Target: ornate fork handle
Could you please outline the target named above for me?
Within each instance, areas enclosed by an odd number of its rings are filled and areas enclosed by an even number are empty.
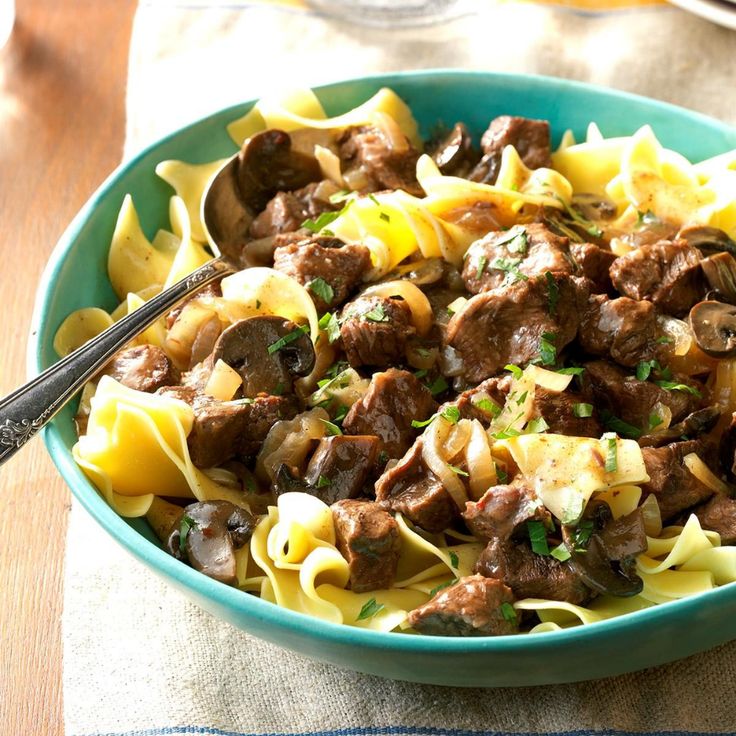
[[[0,401],[0,464],[4,463],[46,424],[116,352],[179,302],[203,286],[220,276],[231,272],[231,268],[221,259],[217,258],[202,266],[191,274],[154,297],[140,307]]]

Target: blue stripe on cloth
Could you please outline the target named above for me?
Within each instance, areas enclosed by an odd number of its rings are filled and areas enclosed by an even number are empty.
[[[514,732],[488,731],[401,726],[375,727],[359,727],[316,731],[251,733],[230,731],[200,726],[174,726],[131,731],[101,732],[84,734],[84,736],[733,736],[734,732],[664,731],[635,732],[612,730],[578,730],[562,732]]]

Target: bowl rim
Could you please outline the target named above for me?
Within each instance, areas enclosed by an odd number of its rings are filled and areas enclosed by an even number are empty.
[[[332,643],[363,647],[378,650],[435,654],[452,653],[506,653],[538,647],[563,649],[574,643],[591,643],[601,635],[624,635],[633,629],[655,628],[664,620],[677,617],[693,618],[703,604],[718,605],[727,601],[736,603],[736,582],[681,599],[661,604],[598,622],[530,636],[464,637],[401,635],[397,632],[383,632],[330,622],[282,607],[216,581],[185,565],[145,538],[111,508],[75,463],[53,420],[42,432],[50,456],[73,495],[115,541],[153,570],[202,597],[283,630],[290,630]],[[149,144],[116,167],[104,180],[68,225],[51,252],[36,292],[27,351],[28,376],[36,375],[44,369],[42,338],[55,284],[68,254],[74,245],[87,219],[121,177],[159,147],[209,119],[229,114],[240,115],[257,100],[248,100],[216,111],[188,123]],[[572,90],[597,97],[644,105],[667,115],[684,116],[736,141],[736,129],[711,117],[673,104],[626,92],[586,83],[548,76],[453,69],[426,69],[420,70],[367,75],[319,85],[313,88],[317,95],[355,83],[392,87],[392,80],[485,78],[492,81],[522,84],[530,88]]]

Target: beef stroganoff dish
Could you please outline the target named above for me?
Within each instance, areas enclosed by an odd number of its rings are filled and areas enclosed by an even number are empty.
[[[119,515],[146,518],[168,552],[205,575],[283,607],[331,622],[383,631],[448,636],[485,636],[546,632],[607,619],[736,582],[736,259],[736,151],[694,164],[660,144],[649,126],[624,137],[605,138],[592,122],[582,143],[566,132],[554,150],[547,121],[507,115],[494,118],[477,141],[459,120],[421,141],[411,110],[393,91],[384,88],[360,106],[330,119],[309,90],[261,102],[227,129],[239,148],[216,242],[240,270],[200,290],[123,349],[84,390],[77,415],[76,461]],[[213,257],[201,212],[203,193],[225,160],[202,164],[163,160],[155,172],[171,186],[170,227],[147,239],[130,196],[123,202],[109,251],[108,276],[121,303],[111,314],[93,306],[71,314],[58,329],[54,348],[62,356]]]

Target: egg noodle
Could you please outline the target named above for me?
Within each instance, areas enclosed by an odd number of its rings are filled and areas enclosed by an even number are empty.
[[[671,223],[712,225],[736,238],[736,150],[695,164],[661,145],[648,125],[628,137],[605,138],[593,123],[580,144],[567,131],[552,158],[553,168],[528,169],[512,146],[505,148],[494,186],[443,175],[427,154],[417,162],[417,178],[426,195],[420,198],[399,190],[358,197],[329,226],[336,237],[368,246],[373,264],[368,280],[378,280],[417,252],[426,258],[440,257],[459,267],[468,246],[482,234],[452,214],[475,203],[490,203],[501,226],[512,227],[524,206],[568,207],[575,191],[605,195],[618,209],[612,230],[631,229],[640,212],[650,211]],[[473,537],[452,531],[429,535],[396,513],[402,545],[395,585],[390,589],[357,594],[348,588],[349,565],[337,549],[331,509],[315,496],[287,492],[262,516],[249,544],[236,552],[238,586],[270,602],[328,621],[384,631],[408,631],[407,612],[428,601],[434,590],[470,573],[484,545]],[[613,474],[586,460],[606,441],[536,432],[529,425],[534,390],[539,385],[563,390],[571,378],[531,366],[513,381],[528,397],[510,422],[503,409],[486,431],[478,420],[434,421],[424,431],[423,458],[461,508],[497,482],[497,467],[514,466],[557,520],[577,517],[592,496],[607,500],[616,519],[638,508],[647,474],[637,442],[617,438],[618,470]],[[223,499],[247,506],[247,498],[225,470],[195,468],[186,445],[194,410],[178,399],[134,391],[105,376],[86,388],[81,402],[89,411],[88,427],[72,450],[75,460],[116,512],[127,517],[148,515],[155,526],[168,504],[159,497],[205,500]],[[176,191],[170,200],[170,230],[159,230],[150,241],[142,229],[130,194],[123,200],[108,255],[108,277],[121,304],[110,313],[94,306],[72,313],[60,326],[53,345],[64,356],[160,291],[211,259],[200,211],[203,192],[225,160],[198,165],[177,161],[161,161],[155,172]],[[586,607],[551,600],[523,599],[514,604],[517,610],[536,612],[540,621],[533,633],[598,621],[701,592],[736,580],[736,547],[722,547],[718,533],[704,531],[693,514],[683,527],[668,527],[648,539],[648,550],[635,561],[644,590],[632,598],[597,597]],[[203,296],[188,301],[170,331],[161,318],[132,343],[157,345],[183,370],[200,325],[213,318],[225,325],[256,314],[277,315],[308,326],[317,355],[314,373],[301,381],[313,388],[335,358],[309,293],[298,281],[270,268],[250,268],[223,279],[221,297]],[[227,128],[236,145],[265,128],[314,131],[314,151],[325,176],[344,188],[339,159],[329,150],[329,140],[347,126],[379,122],[396,128],[411,141],[419,144],[418,127],[407,105],[390,89],[382,89],[362,105],[331,119],[310,90],[261,102]],[[299,452],[305,441],[325,437],[324,410],[315,408],[271,430],[279,435],[259,454],[260,480],[271,478],[284,452]],[[432,316],[426,296],[412,283],[398,281],[374,287],[378,295],[400,295],[408,302],[418,332],[428,329]],[[715,370],[714,396],[728,413],[736,409],[736,361],[724,360]],[[340,402],[351,405],[368,383],[354,371],[353,391],[341,388]],[[470,492],[446,464],[460,455],[466,459]],[[523,433],[504,439],[493,438],[502,425]],[[375,616],[360,616],[372,599],[379,608]]]

